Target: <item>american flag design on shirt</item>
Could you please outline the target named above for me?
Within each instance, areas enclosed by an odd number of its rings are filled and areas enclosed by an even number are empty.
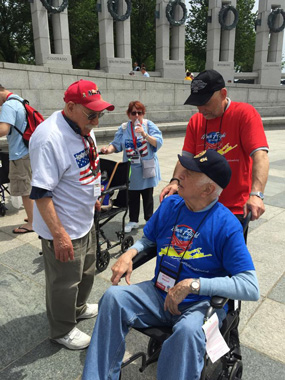
[[[82,186],[83,185],[87,185],[95,181],[95,179],[99,177],[100,175],[99,161],[99,157],[97,157],[95,165],[96,165],[96,169],[92,172],[90,165],[90,161],[88,156],[85,150],[82,150],[74,155],[75,158],[78,166],[80,170],[80,175],[79,180]]]
[[[127,139],[125,141],[125,146],[127,158],[132,158],[132,156],[138,152],[139,152],[140,156],[143,157],[147,156],[148,152],[147,140],[140,138],[136,140],[137,144],[137,150],[135,150],[133,140]]]

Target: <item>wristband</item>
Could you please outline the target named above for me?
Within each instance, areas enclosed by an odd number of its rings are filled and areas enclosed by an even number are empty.
[[[175,180],[178,181],[178,185],[180,181],[178,178],[174,177],[172,178],[171,179],[169,182],[170,183]]]

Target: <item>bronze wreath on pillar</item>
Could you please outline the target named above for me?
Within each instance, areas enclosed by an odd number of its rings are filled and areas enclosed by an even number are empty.
[[[283,9],[278,8],[273,10],[271,10],[273,11],[269,14],[267,22],[269,28],[271,32],[276,33],[283,31],[285,27],[285,13],[283,10]],[[276,19],[279,13],[280,14],[281,14],[283,18],[283,22],[281,26],[279,27],[278,28],[274,27]]]
[[[222,7],[219,13],[219,22],[221,26],[222,29],[227,30],[231,30],[235,28],[238,22],[238,18],[239,18],[237,9],[232,6],[226,6]],[[226,18],[228,14],[228,12],[233,12],[234,16],[234,20],[232,24],[228,25],[226,25]]]
[[[41,0],[41,2],[45,8],[46,8],[49,13],[53,13],[54,14],[59,13],[65,10],[65,9],[68,5],[68,0],[63,0],[61,5],[57,7],[52,6],[51,4],[51,0]]]
[[[119,0],[108,0],[107,3],[108,10],[111,15],[115,21],[124,21],[130,17],[132,8],[131,0],[125,0],[125,1],[127,5],[127,10],[125,14],[121,16],[118,15],[118,4]]]
[[[166,15],[167,19],[171,25],[175,26],[179,26],[185,23],[187,16],[187,9],[185,4],[180,0],[170,0],[166,7]],[[174,10],[176,5],[180,5],[183,11],[183,15],[181,19],[177,21],[174,18]]]

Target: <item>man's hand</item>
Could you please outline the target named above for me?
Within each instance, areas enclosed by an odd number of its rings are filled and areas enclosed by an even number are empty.
[[[137,250],[133,249],[130,249],[124,253],[111,268],[113,274],[111,278],[112,285],[118,285],[122,276],[126,273],[125,280],[129,286],[130,284],[130,279],[133,265],[132,264],[132,258],[137,254]]]
[[[160,198],[160,202],[162,202],[162,201],[167,194],[167,196],[175,194],[178,190],[178,185],[177,181],[174,181],[169,184],[161,191]]]
[[[244,216],[245,218],[250,210],[251,210],[252,214],[251,219],[251,221],[253,221],[260,218],[259,217],[265,212],[265,206],[262,199],[257,196],[254,195],[250,196],[247,202],[244,206]]]
[[[168,310],[171,314],[176,315],[181,315],[181,313],[178,308],[178,306],[186,297],[190,292],[190,285],[193,280],[194,279],[184,279],[169,290],[165,300],[164,306],[164,310],[166,311]]]
[[[95,210],[99,212],[101,211],[101,202],[98,200],[96,200],[95,205]]]
[[[63,232],[55,237],[54,236],[53,242],[55,254],[56,259],[62,262],[68,262],[68,260],[74,260],[74,252],[72,242],[69,235],[68,235],[66,231]]]

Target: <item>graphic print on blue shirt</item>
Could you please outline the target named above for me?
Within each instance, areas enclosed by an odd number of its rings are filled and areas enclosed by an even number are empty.
[[[78,166],[80,170],[80,175],[79,180],[81,185],[87,185],[95,181],[95,177],[92,172],[90,166],[90,161],[88,156],[85,150],[83,150],[73,155],[75,158]]]
[[[148,153],[147,142],[146,140],[142,138],[138,138],[136,141],[137,145],[137,150],[136,149],[135,149],[133,140],[127,139],[125,141],[125,145],[127,158],[132,158],[133,155],[137,154],[137,152],[138,151],[141,157],[147,156]]]

